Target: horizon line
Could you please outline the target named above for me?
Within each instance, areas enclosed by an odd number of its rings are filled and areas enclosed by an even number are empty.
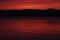
[[[54,10],[60,10],[60,9],[52,8],[48,8],[46,9],[0,9],[1,10],[51,10],[49,9]]]

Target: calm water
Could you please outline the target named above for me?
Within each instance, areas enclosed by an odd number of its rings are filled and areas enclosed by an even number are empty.
[[[2,40],[6,39],[7,40],[26,40],[24,39],[29,40],[36,40],[34,39],[38,40],[36,39],[45,40],[60,40],[60,19],[58,18],[31,18],[25,17],[27,18],[23,17],[20,18],[16,17],[11,18],[13,17],[0,17],[0,39]]]

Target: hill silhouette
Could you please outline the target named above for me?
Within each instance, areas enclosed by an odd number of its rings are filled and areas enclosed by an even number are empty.
[[[33,9],[29,9],[17,10],[0,10],[0,16],[43,16],[41,17],[50,16],[60,16],[60,10],[55,9],[51,8],[45,10]]]

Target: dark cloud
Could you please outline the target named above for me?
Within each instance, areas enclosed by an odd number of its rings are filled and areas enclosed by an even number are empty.
[[[0,0],[0,2],[23,2],[25,0]]]
[[[55,0],[58,2],[60,2],[60,0]]]
[[[9,0],[0,0],[0,2],[7,2],[11,0]]]
[[[8,1],[13,2],[60,2],[60,0],[0,0],[0,2],[10,2]]]

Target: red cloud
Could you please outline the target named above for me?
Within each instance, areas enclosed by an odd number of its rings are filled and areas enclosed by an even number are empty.
[[[0,0],[0,6],[1,4],[0,9],[1,10],[5,10],[9,9],[7,10],[18,9],[16,10],[21,9],[27,9],[25,8],[32,9],[42,9],[53,8],[60,9],[60,8],[59,4],[60,6],[59,0],[5,0],[7,1],[3,0]]]

